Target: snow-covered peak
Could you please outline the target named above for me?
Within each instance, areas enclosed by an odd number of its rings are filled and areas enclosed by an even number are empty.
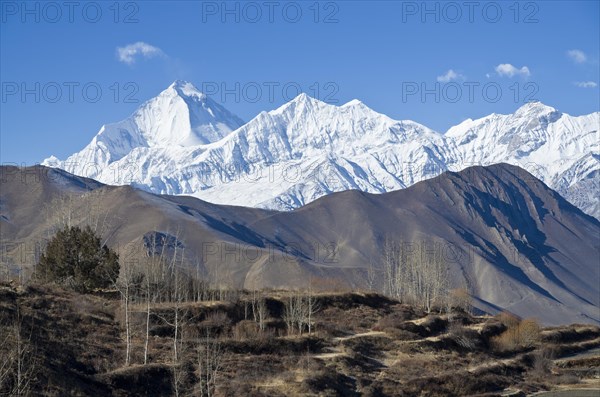
[[[357,99],[353,99],[342,105],[342,107],[346,107],[361,106],[366,106],[363,102]]]
[[[541,102],[537,101],[532,101],[526,103],[519,108],[514,114],[516,116],[537,116],[545,114],[557,112],[555,108],[546,105]]]
[[[312,105],[327,104],[317,99],[312,97],[306,93],[302,92],[295,97],[291,100],[284,104],[282,107],[288,107],[296,105],[306,105],[310,106]]]
[[[316,101],[316,99],[310,96],[304,92],[301,92],[301,93],[291,100],[291,102],[296,103],[303,103],[307,102]]]
[[[425,127],[412,121],[398,121],[371,109],[358,100],[341,106],[325,103],[306,94],[302,94],[271,112],[263,112],[226,138],[209,146],[211,151],[230,152],[231,157],[225,159],[226,163],[233,155],[233,147],[238,162],[255,166],[305,159],[310,163],[315,158],[321,159],[347,157],[349,161],[355,156],[368,156],[379,151],[394,152],[394,157],[403,156],[400,145],[404,144],[418,148],[421,143],[429,140],[433,142],[431,146],[441,145],[442,136]]]
[[[331,109],[333,106],[312,97],[305,93],[301,93],[291,100],[285,103],[278,108],[266,113],[271,117],[282,117],[286,119],[293,119],[299,117],[308,117],[316,112],[320,112],[327,108]]]
[[[157,146],[165,147],[172,146],[191,146],[212,143],[222,138],[243,124],[242,120],[201,92],[191,83],[177,80],[156,97],[144,103],[131,117],[138,128],[139,132],[150,147]]]
[[[166,90],[161,93],[170,94],[174,93],[180,96],[185,97],[196,98],[199,100],[206,100],[207,96],[193,85],[192,83],[182,80],[175,80]]]
[[[466,119],[442,135],[416,122],[395,120],[370,108],[356,98],[340,106],[326,103],[303,93],[276,109],[261,113],[244,125],[241,120],[186,81],[176,81],[157,96],[144,103],[132,116],[120,122],[104,125],[87,147],[63,162],[52,156],[43,163],[110,184],[132,183],[127,172],[133,163],[138,167],[135,184],[157,193],[193,195],[211,202],[282,209],[296,208],[328,193],[349,189],[358,189],[370,192],[383,192],[403,188],[421,180],[435,176],[445,169],[458,170],[470,165],[483,165],[504,162],[525,167],[582,208],[595,213],[599,211],[590,207],[600,161],[589,153],[598,153],[599,113],[576,117],[569,116],[539,102],[527,103],[511,114],[492,114],[476,119]]]
[[[532,131],[543,129],[549,124],[554,122],[560,118],[562,114],[554,108],[546,105],[538,101],[533,101],[524,104],[513,113],[509,114],[499,114],[495,113],[476,119],[469,118],[456,125],[449,128],[445,134],[446,137],[456,139],[461,143],[465,143],[472,140],[477,136],[481,139],[487,140],[496,139],[501,135],[520,136],[519,141],[527,140]]]
[[[51,167],[59,167],[60,165],[60,160],[56,157],[53,155],[50,156],[50,157],[44,160],[44,165]]]
[[[170,84],[168,88],[178,88],[189,87],[193,89],[197,90],[193,83],[192,83],[185,80],[176,79],[178,80],[174,80],[173,83]]]
[[[53,157],[46,159],[42,164],[64,168],[70,172],[77,173],[78,167],[93,165],[94,171],[85,175],[93,178],[100,174],[103,168],[142,148],[178,148],[209,144],[219,140],[244,124],[242,120],[201,92],[191,83],[178,80],[153,98],[145,102],[129,117],[119,122],[104,125],[88,145],[80,152],[68,158],[64,163]]]
[[[466,131],[472,126],[474,125],[474,120],[470,118],[467,118],[458,124],[454,126],[451,127],[446,131],[445,136],[449,137],[453,137],[461,135]]]

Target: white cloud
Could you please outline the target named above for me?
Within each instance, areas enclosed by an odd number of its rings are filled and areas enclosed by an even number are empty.
[[[499,64],[494,70],[501,76],[505,76],[509,77],[520,76],[527,77],[531,75],[529,68],[526,66],[521,67],[520,69],[516,67],[511,64]]]
[[[117,53],[119,61],[131,65],[136,62],[137,57],[150,58],[158,56],[165,56],[164,52],[159,48],[143,42],[137,42],[135,43],[126,45],[126,46],[117,48]]]
[[[587,58],[586,54],[582,51],[577,49],[575,49],[567,51],[567,56],[572,59],[575,63],[584,63],[587,59]]]
[[[437,81],[440,82],[444,82],[444,83],[452,81],[462,79],[460,80],[464,79],[464,76],[458,73],[451,69],[449,69],[444,75],[438,76],[437,77]]]
[[[597,87],[597,83],[596,83],[592,81],[586,81],[582,82],[577,82],[573,83],[578,87],[583,88],[593,88]]]

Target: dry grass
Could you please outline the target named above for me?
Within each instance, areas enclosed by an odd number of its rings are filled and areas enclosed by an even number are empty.
[[[540,390],[562,388],[566,385],[591,385],[599,379],[600,355],[584,355],[600,346],[600,328],[586,325],[542,329],[533,321],[504,314],[494,317],[473,317],[461,311],[447,315],[427,315],[412,308],[373,294],[336,293],[318,293],[321,310],[314,316],[316,333],[288,336],[282,317],[282,291],[265,292],[270,314],[264,331],[245,312],[244,297],[237,301],[206,304],[201,302],[180,305],[183,328],[179,364],[173,365],[173,304],[161,303],[152,306],[149,365],[142,365],[145,328],[144,305],[135,305],[132,315],[132,366],[124,367],[123,315],[119,299],[109,295],[82,295],[50,287],[19,289],[0,285],[0,330],[6,329],[19,307],[27,326],[34,326],[38,372],[32,387],[36,395],[172,395],[174,374],[178,371],[185,371],[179,386],[187,393],[193,393],[199,382],[197,375],[197,345],[208,333],[219,346],[220,368],[215,395],[290,396],[300,395],[431,396],[496,393],[508,387],[530,393]]]
[[[501,320],[507,328],[504,332],[492,339],[492,343],[495,349],[500,352],[515,351],[521,349],[527,349],[535,346],[541,341],[541,328],[535,319],[528,319],[520,320],[516,318],[506,317],[505,322]]]

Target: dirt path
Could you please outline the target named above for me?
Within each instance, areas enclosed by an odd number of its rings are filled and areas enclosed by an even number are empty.
[[[516,364],[522,360],[523,355],[519,355],[515,357],[499,360],[489,361],[476,365],[468,367],[465,371],[472,373],[485,369],[494,369],[492,368],[511,366]]]
[[[335,341],[340,343],[346,340],[363,337],[368,336],[386,336],[385,332],[379,331],[367,331],[367,332],[355,334],[350,335],[342,337],[337,337],[333,339]]]
[[[346,336],[333,338],[333,341],[337,343],[334,346],[330,347],[330,351],[325,353],[316,354],[312,356],[313,358],[324,359],[329,359],[338,357],[343,356],[347,356],[347,353],[343,351],[343,342],[347,340],[363,337],[376,336],[386,336],[385,332],[377,331],[368,331],[363,333],[354,334]]]

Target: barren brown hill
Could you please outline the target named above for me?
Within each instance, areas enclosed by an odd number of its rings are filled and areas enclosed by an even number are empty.
[[[3,167],[0,197],[1,235],[7,260],[16,268],[19,264],[35,262],[31,247],[37,241],[41,247],[61,216],[68,212],[72,222],[89,222],[89,216],[95,219],[109,244],[121,251],[121,260],[130,260],[146,253],[149,236],[158,235],[169,244],[184,247],[187,262],[215,282],[232,284],[239,287],[291,287],[304,285],[310,280],[337,280],[352,288],[366,288],[370,263],[375,271],[375,284],[382,284],[382,256],[386,240],[408,245],[414,254],[424,252],[440,256],[450,269],[453,286],[467,286],[477,299],[476,306],[488,312],[506,309],[525,317],[534,316],[546,324],[600,323],[600,222],[582,212],[527,172],[517,167],[501,164],[487,167],[473,167],[458,173],[448,173],[397,192],[375,195],[354,191],[331,194],[293,212],[278,212],[239,207],[221,206],[182,196],[158,196],[129,187],[106,186],[53,169],[38,167],[23,169]],[[71,200],[55,200],[68,192]]]

